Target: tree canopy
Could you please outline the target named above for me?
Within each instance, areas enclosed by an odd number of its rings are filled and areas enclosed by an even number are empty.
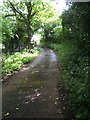
[[[90,22],[90,4],[85,2],[73,2],[72,4],[68,5],[68,9],[65,9],[62,14],[62,15],[59,16],[56,11],[53,7],[51,1],[52,0],[35,0],[24,2],[18,2],[7,0],[7,2],[4,2],[2,9],[2,17],[0,16],[2,24],[2,43],[4,47],[3,52],[4,53],[8,53],[19,51],[23,49],[24,48],[28,48],[30,51],[33,47],[34,42],[32,42],[32,37],[39,34],[41,35],[41,41],[40,39],[41,44],[51,48],[55,50],[57,54],[60,61],[61,66],[60,67],[60,71],[62,71],[62,78],[64,81],[66,89],[69,91],[70,95],[70,100],[73,107],[75,111],[75,118],[78,119],[78,118],[82,120],[83,118],[87,119],[90,118],[89,115],[89,109],[88,109],[90,105],[89,90],[90,85],[88,80],[89,74],[88,76],[89,70],[89,62],[90,40],[90,28],[89,30]],[[8,66],[10,67],[10,71],[11,69],[10,65],[8,62]],[[7,71],[6,69],[7,65],[6,64],[5,71]],[[17,64],[17,60],[16,62],[15,66]],[[25,61],[27,62],[27,58]]]
[[[3,40],[4,38],[3,43],[5,46],[7,52],[7,48],[10,48],[10,45],[7,44],[12,44],[12,48],[14,48],[18,46],[22,43],[23,43],[31,49],[32,45],[31,44],[31,39],[35,31],[36,31],[41,28],[44,24],[55,20],[56,15],[55,11],[50,3],[50,1],[45,1],[41,0],[37,1],[37,0],[25,2],[11,2],[8,0],[8,1],[4,3],[3,9],[2,9],[4,14],[3,15],[3,20],[5,20],[1,23],[3,23],[3,37],[4,35]],[[6,42],[9,40],[9,43]],[[8,24],[5,24],[6,23]]]

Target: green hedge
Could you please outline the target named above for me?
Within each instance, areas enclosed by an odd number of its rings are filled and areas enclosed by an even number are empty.
[[[88,79],[89,79],[88,76],[89,67],[88,62],[88,58],[85,54],[80,51],[78,47],[71,43],[72,44],[68,43],[70,44],[67,43],[66,43],[59,45],[55,44],[51,44],[51,46],[50,47],[55,50],[57,54],[59,59],[63,66],[62,71],[62,75],[65,85],[66,89],[70,92],[70,101],[73,107],[76,112],[76,119],[78,119],[83,120],[81,119],[89,120],[90,117],[89,114],[90,101],[89,94],[89,89],[90,85]]]

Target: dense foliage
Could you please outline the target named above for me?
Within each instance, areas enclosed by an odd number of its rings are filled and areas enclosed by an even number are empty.
[[[19,51],[27,46],[30,50],[32,48],[31,43],[31,37],[35,34],[33,33],[38,33],[39,31],[42,36],[42,38],[41,42],[48,47],[49,47],[55,50],[62,65],[62,76],[65,84],[65,88],[69,91],[70,95],[69,100],[70,98],[70,102],[74,109],[75,113],[75,118],[78,119],[83,120],[81,119],[89,120],[90,117],[89,114],[90,101],[89,90],[90,85],[89,80],[89,57],[88,55],[90,51],[90,28],[89,30],[90,22],[90,4],[81,2],[82,3],[72,3],[72,5],[70,5],[69,9],[64,11],[62,15],[63,16],[58,17],[56,16],[55,11],[51,6],[50,1],[46,0],[46,2],[42,0],[36,0],[32,2],[22,3],[14,3],[9,1],[4,5],[3,10],[4,14],[2,17],[2,27],[3,25],[2,32],[3,38],[2,42],[4,46],[4,50],[6,53],[9,52],[14,51],[15,55],[10,55],[6,60],[6,57],[4,57],[3,75],[10,73],[14,70],[18,69],[23,65],[21,64],[26,63],[29,61],[34,57],[30,53],[29,55],[25,53],[15,53],[15,52],[18,47]]]
[[[28,52],[27,50],[23,50],[22,52],[17,52],[13,55],[3,55],[3,70],[2,68],[3,77],[8,77],[6,76],[10,75],[15,71],[19,70],[23,65],[23,64],[27,63],[31,61],[39,54],[40,50],[39,48],[34,48],[33,51],[33,53]]]
[[[8,1],[4,3],[2,10],[2,28],[2,35],[3,39],[2,42],[5,47],[4,51],[7,52],[14,52],[18,50],[19,51],[26,47],[26,46],[30,49],[32,49],[33,46],[31,42],[31,39],[34,34],[34,32],[38,31],[46,22],[52,21],[55,15],[55,11],[49,3],[51,2],[47,0],[45,1],[41,0],[37,1],[37,0],[25,2],[11,2],[8,0]]]
[[[32,39],[33,35],[38,34],[42,34],[42,26],[44,26],[44,24],[50,21],[52,21],[55,15],[55,11],[52,7],[49,0],[44,1],[42,0],[37,1],[37,0],[25,2],[16,2],[8,0],[6,1],[8,2],[4,2],[2,8],[2,17],[0,16],[1,17],[2,27],[2,42],[3,50],[2,48],[3,53],[2,57],[3,63],[2,70],[3,76],[8,75],[6,74],[11,74],[14,70],[18,70],[22,65],[22,64],[26,63],[30,61],[35,57],[35,53],[31,54],[27,53],[22,53],[22,49],[23,51],[25,48],[29,50],[30,51],[27,51],[32,53],[32,51],[37,52],[32,49],[37,46],[37,42],[35,41],[32,42]],[[38,30],[41,29],[41,32]]]
[[[66,89],[69,91],[70,95],[70,101],[74,109],[75,113],[75,118],[78,119],[82,120],[83,119],[89,120],[90,119],[89,112],[90,103],[89,88],[90,87],[89,78],[89,56],[88,56],[90,48],[90,31],[89,27],[90,23],[90,4],[86,3],[73,3],[71,7],[67,10],[63,12],[62,17],[62,28],[61,37],[59,34],[59,39],[58,43],[60,44],[51,44],[51,46],[50,47],[54,49],[57,53],[63,67],[62,68],[62,75],[65,85]]]

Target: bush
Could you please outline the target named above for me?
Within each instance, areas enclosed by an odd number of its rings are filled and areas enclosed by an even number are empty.
[[[3,62],[2,73],[3,77],[7,75],[7,74],[11,74],[12,72],[21,68],[23,64],[30,62],[32,60],[38,55],[39,52],[36,48],[32,54],[25,51],[21,52],[23,53],[17,52],[13,55],[11,55],[5,56],[4,54],[3,58]]]
[[[75,44],[71,43],[72,44],[68,43],[64,43],[60,45],[55,44],[51,44],[51,46],[49,46],[55,50],[57,54],[59,59],[63,66],[62,70],[62,74],[65,85],[65,88],[70,92],[70,96],[69,98],[71,103],[73,107],[76,112],[76,119],[78,119],[82,120],[83,118],[87,120],[88,118],[89,120],[89,114],[90,100],[88,96],[89,95],[88,93],[90,85],[88,81],[88,73],[89,69],[88,60],[88,56],[81,52],[80,50]]]

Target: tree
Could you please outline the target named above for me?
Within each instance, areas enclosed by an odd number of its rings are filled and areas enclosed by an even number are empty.
[[[8,0],[9,1],[5,3],[5,7],[9,9],[4,9],[7,11],[8,11],[5,16],[5,18],[9,17],[13,17],[12,16],[16,18],[16,22],[19,21],[17,22],[25,26],[25,32],[24,32],[26,35],[26,43],[29,49],[31,49],[32,45],[31,44],[31,39],[34,33],[34,31],[37,31],[41,26],[42,28],[42,23],[49,22],[51,20],[52,20],[53,17],[55,12],[52,12],[51,10],[52,8],[50,4],[50,1],[45,1],[41,0],[37,1],[37,0],[25,2],[20,2],[14,3],[16,2],[11,2]]]
[[[89,16],[90,9],[90,5],[87,3],[73,3],[73,4],[69,9],[69,10],[63,12],[62,17],[62,23],[64,34],[66,31],[68,37],[69,36],[71,39],[73,36],[73,41],[79,42],[78,43],[78,47],[81,47],[81,49],[83,45],[83,48],[88,49],[88,43],[89,37],[88,39],[90,31],[88,27],[90,23],[89,20],[90,22],[90,14]],[[87,49],[86,51],[88,51]]]

